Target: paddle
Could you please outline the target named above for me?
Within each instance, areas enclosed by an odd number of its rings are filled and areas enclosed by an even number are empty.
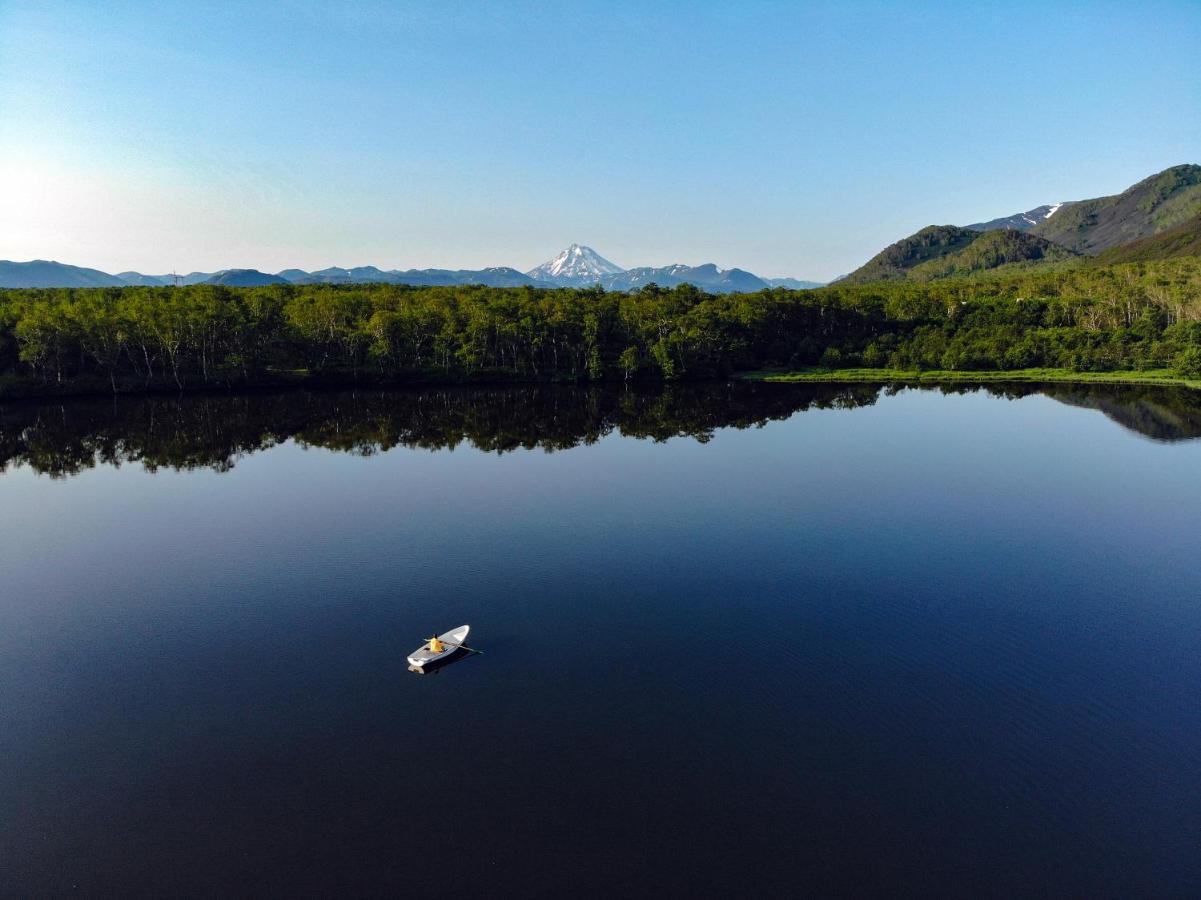
[[[469,647],[461,643],[457,644],[452,642],[443,642],[444,645],[464,649],[477,654],[483,654],[484,651]]]

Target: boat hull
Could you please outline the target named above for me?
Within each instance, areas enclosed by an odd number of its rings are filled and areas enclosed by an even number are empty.
[[[423,645],[407,657],[408,661],[413,667],[421,669],[445,660],[461,649],[460,645],[465,642],[470,629],[468,625],[464,625],[441,634],[438,639],[448,646],[441,652],[437,653],[430,651],[428,643]]]

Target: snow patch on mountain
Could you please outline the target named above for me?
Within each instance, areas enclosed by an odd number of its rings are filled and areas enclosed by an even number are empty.
[[[1053,204],[1046,204],[1025,212],[984,222],[968,225],[967,228],[974,231],[984,231],[998,229],[1025,231],[1038,225],[1047,220],[1068,203],[1062,202]]]

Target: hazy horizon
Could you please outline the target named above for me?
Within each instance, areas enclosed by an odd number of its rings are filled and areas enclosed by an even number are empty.
[[[577,241],[624,267],[714,263],[769,276],[825,281],[855,268],[884,246],[928,224],[968,224],[1054,202],[1113,194],[1168,166],[1201,160],[1201,4],[1010,4],[965,12],[955,5],[621,4],[522,5],[364,4],[335,9],[301,1],[270,6],[108,4],[102,9],[69,4],[9,2],[0,7],[0,258],[54,260],[108,271],[171,272],[374,265],[384,269],[513,267],[525,272]]]

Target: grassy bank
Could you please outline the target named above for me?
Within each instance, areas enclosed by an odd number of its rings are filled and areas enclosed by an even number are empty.
[[[1201,390],[1201,379],[1187,378],[1167,369],[1140,371],[1084,372],[1053,368],[1034,368],[1015,370],[960,371],[942,370],[909,370],[878,368],[857,368],[835,369],[812,368],[792,371],[761,370],[741,373],[739,377],[749,380],[776,382],[965,383],[1013,382],[1059,383],[1099,383],[1180,386]]]

